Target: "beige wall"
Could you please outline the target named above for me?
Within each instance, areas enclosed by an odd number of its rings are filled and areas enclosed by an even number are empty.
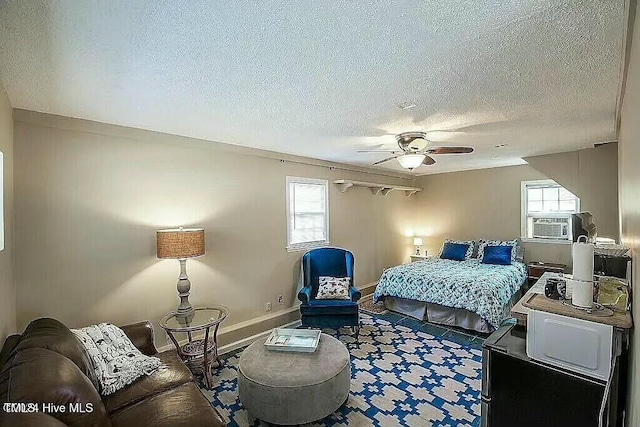
[[[0,346],[8,334],[14,333],[16,329],[16,305],[15,286],[13,278],[13,127],[12,108],[4,89],[0,84],[0,150],[3,154],[4,163],[3,186],[0,190],[4,192],[4,236],[5,240],[4,249],[0,253]]]
[[[145,319],[156,320],[177,306],[176,283],[179,270],[178,261],[155,259],[155,230],[179,225],[204,227],[206,235],[207,255],[186,262],[192,285],[191,301],[194,305],[223,304],[232,312],[223,326],[244,325],[265,314],[265,303],[271,300],[275,311],[295,307],[302,252],[286,252],[285,179],[287,175],[328,179],[352,179],[411,185],[412,181],[294,163],[247,154],[260,152],[173,136],[16,110],[15,135],[16,192],[15,209],[16,262],[15,267],[19,329],[38,316],[52,316],[73,327],[103,321],[123,324]],[[406,233],[411,199],[396,191],[386,196],[374,195],[367,188],[353,188],[342,194],[333,183],[330,187],[330,244],[353,250],[356,261],[355,275],[357,287],[378,279],[383,268],[401,263],[412,249]],[[283,295],[286,303],[279,307],[276,296]],[[265,320],[263,329],[276,326]],[[165,336],[156,332],[161,346]]]
[[[611,143],[594,148],[565,153],[525,158],[529,165],[562,185],[581,199],[581,210],[588,210],[593,216],[593,221],[597,226],[598,236],[614,238],[617,242],[619,238],[618,187],[618,148],[616,143]]]
[[[640,282],[640,163],[640,82],[638,78],[640,74],[640,28],[638,24],[639,18],[636,11],[636,22],[631,49],[631,54],[621,116],[621,126],[619,136],[619,175],[620,197],[621,229],[623,242],[633,249],[633,274],[632,279],[636,293],[633,305],[633,316],[636,326],[640,320],[640,300],[637,289]],[[637,325],[632,331],[630,366],[629,403],[629,411],[627,426],[631,427],[640,426],[640,338]]]
[[[415,197],[417,204],[414,211],[416,235],[424,235],[426,248],[432,253],[439,251],[444,238],[467,239],[493,238],[498,239],[510,239],[521,236],[521,181],[553,178],[563,185],[563,176],[550,173],[546,175],[530,165],[517,166],[440,174],[423,176],[416,181],[416,185],[425,189]],[[605,146],[568,154],[547,156],[543,159],[536,159],[540,165],[554,164],[554,156],[575,158],[576,162],[564,162],[559,166],[570,172],[570,176],[583,176],[585,170],[594,175],[572,189],[581,200],[581,209],[592,212],[601,235],[618,235],[617,191],[617,179],[610,179],[612,172],[617,174],[617,152],[616,143]],[[535,243],[524,243],[526,261],[558,262],[571,266],[571,246],[567,244]]]

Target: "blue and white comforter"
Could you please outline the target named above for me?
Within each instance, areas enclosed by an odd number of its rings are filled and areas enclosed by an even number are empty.
[[[526,266],[518,261],[509,266],[484,264],[477,259],[462,261],[434,258],[390,268],[384,271],[378,283],[374,296],[376,302],[386,296],[390,296],[421,301],[456,308],[462,308],[477,314],[496,329],[503,319],[503,308],[526,280]]]

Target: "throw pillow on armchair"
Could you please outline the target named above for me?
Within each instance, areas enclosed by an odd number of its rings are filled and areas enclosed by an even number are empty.
[[[319,276],[319,285],[316,299],[327,299],[346,300],[350,300],[351,298],[349,291],[350,283],[350,277],[339,277],[341,278],[326,276]]]

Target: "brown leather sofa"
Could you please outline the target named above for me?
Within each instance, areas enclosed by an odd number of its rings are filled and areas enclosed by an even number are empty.
[[[181,361],[174,350],[158,353],[154,343],[152,326],[148,321],[126,326],[122,328],[133,343],[144,354],[159,357],[164,364],[152,374],[144,377],[112,395],[101,396],[98,391],[98,383],[84,349],[71,331],[63,324],[53,319],[43,318],[31,322],[22,335],[15,335],[8,337],[0,353],[0,406],[0,426],[53,427],[76,426],[118,427],[125,426],[141,427],[212,426],[218,427],[226,424],[196,386],[191,373]],[[25,413],[17,413],[17,407],[5,407],[5,403],[38,403],[38,412],[32,412],[35,405],[24,405]],[[64,406],[67,412],[52,412],[52,406],[44,407],[44,403]],[[70,412],[71,404],[75,404],[73,413]]]

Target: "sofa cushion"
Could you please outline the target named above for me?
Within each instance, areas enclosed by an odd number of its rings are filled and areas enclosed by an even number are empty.
[[[91,364],[90,360],[80,342],[70,330],[63,324],[55,319],[47,318],[42,318],[33,321],[29,324],[9,356],[9,360],[23,350],[31,348],[41,348],[48,349],[61,355],[71,360],[91,381],[96,389],[98,386],[98,382]]]
[[[226,425],[195,384],[191,382],[156,395],[132,405],[113,415],[111,420],[114,427],[126,427],[137,426],[142,427],[150,425],[157,427],[198,427],[203,426],[220,427]]]
[[[48,413],[69,426],[86,426],[107,427],[111,425],[104,406],[95,387],[74,362],[58,353],[44,348],[27,348],[13,355],[0,374],[0,402],[10,402],[39,403],[41,412],[43,403],[63,405],[67,408],[66,412]],[[70,412],[70,404],[80,405],[85,408],[87,404],[91,404],[92,410],[86,413]]]
[[[320,315],[343,314],[353,314],[358,312],[358,304],[357,302],[342,300],[312,300],[307,303],[300,306],[300,311],[302,315]]]
[[[68,426],[51,415],[42,412],[24,413],[10,413],[0,412],[0,427],[14,427],[18,426],[23,427],[66,427]]]
[[[193,381],[193,377],[190,371],[180,359],[175,351],[171,350],[154,355],[162,361],[162,365],[150,375],[141,377],[133,383],[124,388],[110,395],[103,397],[107,411],[112,414],[120,410],[129,405],[134,404],[144,399],[189,382]]]

